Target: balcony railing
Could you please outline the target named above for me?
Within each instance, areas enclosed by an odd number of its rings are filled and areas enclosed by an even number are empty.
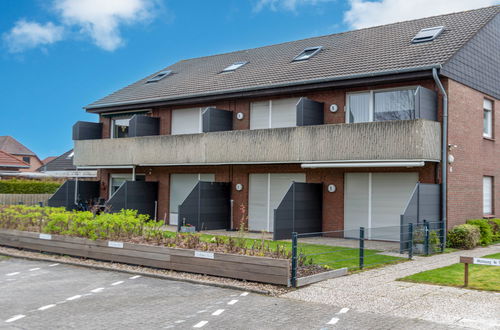
[[[419,119],[414,120],[308,126],[271,129],[226,131],[196,134],[155,136],[115,139],[89,140],[76,140],[74,162],[77,166],[154,165],[213,164],[260,163],[297,163],[322,161],[415,160],[440,161],[440,140],[441,130],[438,122]]]

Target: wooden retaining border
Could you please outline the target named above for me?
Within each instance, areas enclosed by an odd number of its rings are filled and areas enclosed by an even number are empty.
[[[220,253],[175,248],[99,240],[93,240],[77,237],[43,234],[31,232],[12,230],[0,230],[0,245],[72,256],[144,266],[225,277],[281,285],[289,285],[290,269],[290,260]]]
[[[339,268],[341,269],[332,270],[308,276],[297,278],[296,283],[296,287],[300,287],[304,286],[325,280],[347,275],[348,271],[348,268]]]

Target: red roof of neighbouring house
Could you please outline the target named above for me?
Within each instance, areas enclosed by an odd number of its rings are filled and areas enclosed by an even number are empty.
[[[30,165],[24,162],[5,152],[0,150],[0,167],[24,168],[28,168],[31,166]]]
[[[51,157],[46,157],[46,158],[42,160],[42,164],[45,165],[50,162],[56,159],[57,158],[59,157],[57,156],[49,156]]]
[[[0,151],[2,151],[10,154],[19,155],[32,156],[36,156],[36,154],[12,137],[10,136],[0,136]]]

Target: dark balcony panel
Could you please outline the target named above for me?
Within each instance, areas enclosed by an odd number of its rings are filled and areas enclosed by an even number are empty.
[[[141,115],[135,114],[130,120],[128,133],[128,137],[132,137],[149,136],[159,135],[159,131],[160,119],[156,117],[152,117]]]
[[[158,182],[134,181],[125,181],[111,197],[106,203],[106,206],[109,206],[111,212],[118,212],[124,209],[137,210],[139,214],[148,214],[152,220],[155,216],[156,203],[158,199]]]
[[[229,131],[233,129],[233,113],[230,111],[209,107],[203,113],[202,118],[203,128],[203,132]]]
[[[85,140],[102,139],[102,123],[87,122],[83,121],[79,121],[73,125],[73,140]]]
[[[75,180],[68,180],[60,187],[48,201],[48,206],[55,207],[64,207],[68,210],[73,210],[77,208],[77,205],[75,203],[75,197],[78,203],[83,203],[89,206],[93,200],[99,197],[99,181],[77,181],[77,188],[76,197],[75,194]]]
[[[324,124],[324,103],[311,100],[307,98],[302,97],[299,101],[296,107],[297,115],[297,126],[319,125]]]
[[[290,239],[293,232],[302,233],[317,233],[322,231],[322,213],[323,185],[314,183],[302,183],[294,182],[282,200],[278,208],[274,210],[274,219],[273,240]]]
[[[415,98],[415,110],[416,112],[415,117],[418,119],[426,119],[434,121],[437,121],[437,94],[435,91],[419,86],[416,91]]]
[[[195,226],[197,231],[204,230],[230,229],[230,183],[220,182],[209,182],[199,181],[185,200],[179,207],[178,226],[187,225]]]

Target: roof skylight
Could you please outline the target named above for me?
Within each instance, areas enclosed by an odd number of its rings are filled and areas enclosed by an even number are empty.
[[[172,71],[170,70],[165,70],[160,72],[151,78],[147,80],[147,83],[151,82],[155,82],[160,80],[166,77],[172,73]]]
[[[444,26],[435,26],[437,27],[425,28],[423,29],[418,32],[416,36],[412,38],[412,43],[420,43],[434,40],[435,39],[441,34],[444,29]]]
[[[238,61],[225,68],[222,72],[227,72],[234,71],[246,64],[249,62],[245,61]]]
[[[310,58],[320,51],[323,48],[320,46],[316,46],[318,47],[310,47],[305,49],[298,55],[293,59],[293,61],[297,61],[306,60]]]

